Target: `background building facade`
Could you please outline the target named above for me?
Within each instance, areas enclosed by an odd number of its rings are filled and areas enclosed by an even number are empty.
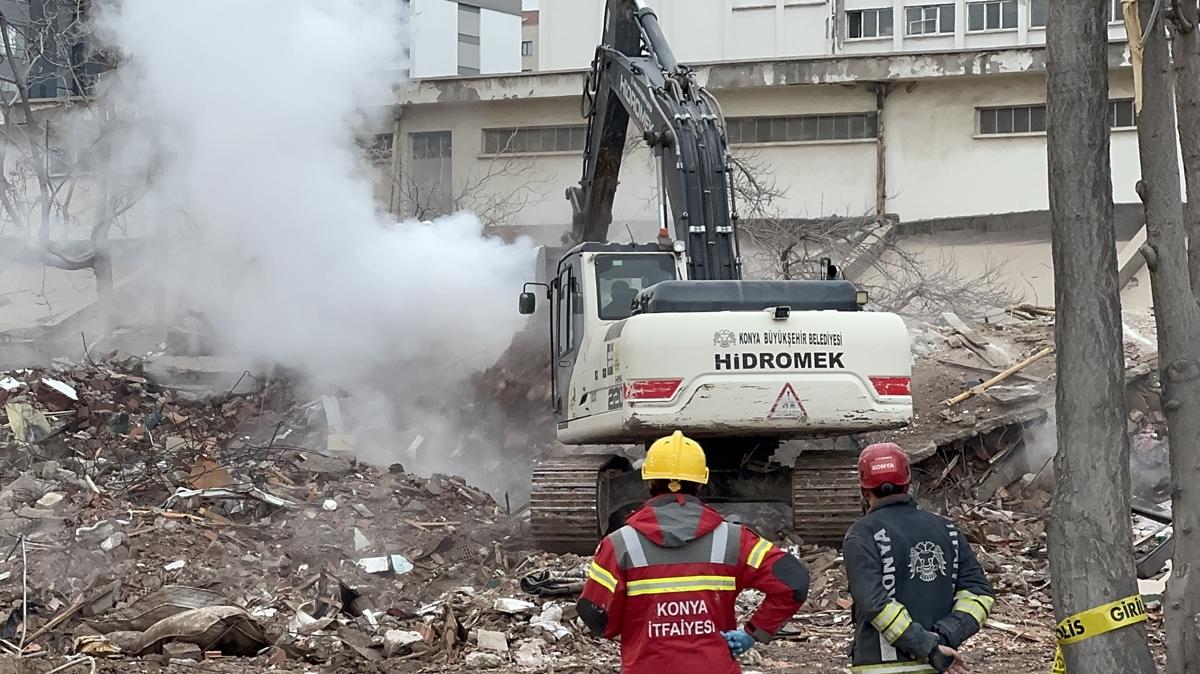
[[[779,191],[774,203],[781,219],[871,215],[880,209],[907,223],[984,220],[1017,224],[1048,223],[1045,127],[1045,0],[960,0],[938,4],[894,0],[650,0],[680,60],[695,65],[698,79],[718,97],[728,123],[728,139],[736,156],[754,165]],[[571,222],[565,189],[578,183],[587,122],[579,112],[582,81],[602,32],[603,1],[543,0],[538,12],[537,71],[516,75],[424,79],[400,93],[391,206],[400,214],[426,217],[439,209],[492,206],[492,223],[544,229],[547,242]],[[1113,14],[1109,55],[1114,199],[1125,213],[1136,213],[1134,185],[1139,175],[1131,70],[1117,0],[1108,0]],[[624,162],[614,210],[614,232],[627,225],[640,236],[653,230],[656,195],[651,154],[634,144]]]
[[[521,72],[522,68],[521,46],[522,22],[520,0],[410,0],[410,76],[416,78],[426,78],[459,75],[480,75]]]

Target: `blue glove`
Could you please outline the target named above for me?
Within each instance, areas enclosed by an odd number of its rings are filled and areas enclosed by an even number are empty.
[[[755,642],[754,638],[749,634],[743,630],[737,630],[722,632],[721,634],[725,639],[728,646],[733,656],[738,657],[751,649]]]

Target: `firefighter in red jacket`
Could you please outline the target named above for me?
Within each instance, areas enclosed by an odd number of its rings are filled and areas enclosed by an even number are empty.
[[[579,615],[595,636],[621,640],[622,671],[628,674],[740,674],[736,658],[757,643],[767,643],[806,601],[810,577],[803,563],[745,527],[725,521],[720,514],[697,499],[699,488],[709,480],[705,457],[699,444],[677,432],[652,444],[642,468],[642,478],[650,483],[651,499],[628,518],[627,525],[608,535],[598,546],[578,606]],[[742,628],[736,626],[735,599],[747,587],[766,593],[762,604]]]

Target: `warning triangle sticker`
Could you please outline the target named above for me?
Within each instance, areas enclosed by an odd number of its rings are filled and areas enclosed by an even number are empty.
[[[767,416],[768,419],[789,418],[804,418],[808,416],[807,411],[798,397],[791,384],[787,383],[780,392],[775,402]]]

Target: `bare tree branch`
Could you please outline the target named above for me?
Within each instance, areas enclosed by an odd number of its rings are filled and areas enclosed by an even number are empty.
[[[87,0],[63,0],[52,4],[10,3],[0,13],[0,37],[5,71],[1,80],[13,88],[0,94],[0,233],[5,233],[5,256],[68,270],[94,269],[101,296],[111,289],[110,263],[106,255],[108,236],[121,217],[136,204],[145,189],[146,175],[115,176],[108,159],[113,137],[122,127],[109,110],[96,117],[89,90],[104,57],[95,51],[79,51],[87,42]],[[78,218],[76,201],[101,199],[89,221]],[[67,238],[81,227],[87,234],[83,245],[57,243],[56,238]],[[68,125],[70,115],[94,115]]]
[[[822,257],[841,265],[854,258],[861,270],[853,280],[869,292],[873,305],[882,310],[918,318],[930,318],[949,310],[971,319],[1014,303],[1016,296],[1003,280],[1007,260],[987,261],[979,271],[962,272],[954,261],[943,255],[935,259],[892,236],[886,238],[872,250],[863,252],[869,236],[886,233],[893,224],[872,214],[801,219],[783,217],[780,203],[788,193],[778,185],[770,168],[756,153],[740,153],[734,157],[734,194],[738,207],[744,254],[772,277],[787,279],[817,277],[824,272]]]
[[[507,225],[523,224],[522,214],[538,197],[542,189],[552,179],[538,171],[532,158],[522,155],[514,149],[514,142],[520,129],[514,129],[499,152],[487,160],[481,169],[474,171],[456,184],[444,184],[428,175],[419,175],[410,169],[395,177],[401,198],[400,216],[426,220],[464,210],[473,213],[486,228]]]

